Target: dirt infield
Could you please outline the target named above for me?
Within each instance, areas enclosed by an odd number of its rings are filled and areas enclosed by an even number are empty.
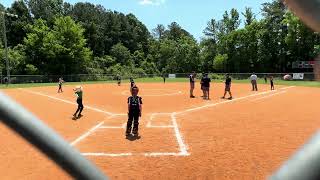
[[[115,84],[100,84],[84,85],[84,103],[85,107],[82,118],[76,121],[72,120],[72,115],[76,108],[74,95],[72,90],[73,86],[64,86],[64,93],[58,95],[56,87],[43,87],[5,90],[4,92],[27,108],[60,134],[84,155],[98,166],[112,179],[247,179],[264,179],[276,169],[309,138],[316,132],[320,123],[318,107],[320,98],[320,88],[314,88],[278,86],[275,91],[270,91],[268,86],[260,86],[259,92],[251,92],[249,84],[233,84],[232,89],[235,99],[231,101],[220,99],[224,89],[223,84],[214,84],[211,90],[212,97],[210,101],[201,100],[199,87],[196,86],[195,99],[189,99],[188,83],[170,83],[166,84],[138,83],[143,101],[143,114],[140,124],[140,130],[141,138],[128,140],[124,135],[127,108],[126,101],[129,91],[129,84],[124,84],[119,87]],[[0,167],[1,179],[71,179],[67,175],[31,146],[0,123],[1,140],[0,151]]]

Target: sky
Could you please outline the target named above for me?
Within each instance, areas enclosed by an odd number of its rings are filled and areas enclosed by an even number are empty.
[[[101,4],[107,9],[113,10],[127,14],[131,13],[138,17],[137,18],[145,24],[150,31],[158,25],[156,24],[163,24],[166,26],[175,21],[194,36],[198,41],[203,36],[203,32],[209,20],[213,18],[218,20],[222,19],[222,15],[226,10],[230,11],[231,8],[236,8],[239,12],[243,12],[246,7],[251,7],[254,13],[258,14],[261,8],[261,4],[265,2],[269,2],[272,0],[64,0],[67,2],[74,4],[78,2],[89,2],[95,4]],[[1,0],[1,3],[8,8],[15,0]],[[259,14],[257,18],[261,17]],[[243,18],[242,14],[240,18]]]

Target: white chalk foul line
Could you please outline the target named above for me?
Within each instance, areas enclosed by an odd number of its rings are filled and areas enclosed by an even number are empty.
[[[296,87],[297,86],[290,86],[281,88],[279,89],[284,90]]]
[[[176,114],[175,112],[171,114],[172,122],[173,124],[176,137],[179,147],[180,151],[181,154],[186,156],[190,155],[187,150],[187,148],[185,144],[184,143],[181,133],[180,133],[178,125],[176,121]]]
[[[165,152],[154,152],[152,153],[144,153],[144,156],[149,157],[166,156],[187,156],[190,154],[180,153]]]
[[[233,99],[233,100],[220,101],[220,102],[209,104],[201,106],[195,108],[191,108],[178,112],[176,112],[176,115],[178,115],[186,113],[195,111],[207,108],[213,107],[221,104],[225,104],[234,102],[239,101],[250,97],[261,96],[259,95],[269,94],[273,92],[271,91],[265,91],[263,92],[257,93],[241,97]]]
[[[114,157],[120,157],[127,156],[131,156],[134,154],[130,153],[81,153],[82,155],[87,156],[99,156]]]
[[[252,102],[259,101],[260,100],[271,97],[277,95],[288,92],[286,91],[282,91],[275,93],[265,96],[257,98],[253,100],[250,101]]]
[[[146,157],[150,157],[167,156],[188,156],[187,154],[171,152],[153,152],[151,153],[81,153],[82,155],[90,157],[90,156],[93,157],[124,157],[136,155],[142,155]]]
[[[104,122],[100,122],[100,123],[89,130],[85,133],[83,134],[82,135],[72,142],[71,141],[71,146],[73,146],[77,144],[79,142],[87,137],[91,134],[101,126],[105,123]]]
[[[20,88],[18,89],[32,94],[43,96],[46,97],[59,101],[74,105],[78,105],[76,103],[68,100],[63,99],[48,95],[38,92],[33,91]],[[106,114],[111,116],[114,115],[116,115],[112,113],[107,111],[106,111],[96,108],[89,106],[86,105],[85,108],[88,109],[98,112]]]

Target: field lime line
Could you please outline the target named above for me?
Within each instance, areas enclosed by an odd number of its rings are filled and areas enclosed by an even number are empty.
[[[181,155],[186,156],[190,155],[187,150],[187,146],[184,143],[184,141],[179,129],[176,119],[176,113],[172,113],[171,116],[172,122],[174,127],[172,128],[174,129],[177,140],[179,146],[180,152]]]
[[[134,154],[130,153],[82,153],[82,155],[87,156],[96,156],[101,157],[99,156],[114,157],[120,157],[127,156],[131,156]]]
[[[101,126],[105,123],[103,122],[105,121],[101,122],[86,132],[79,137],[77,139],[70,143],[72,147],[73,146],[76,145],[76,144],[87,137],[91,134]]]
[[[55,100],[70,104],[75,105],[77,105],[77,103],[67,100],[63,99],[48,95],[38,92],[25,89],[19,88],[18,88],[19,90],[30,93],[31,94],[39,95],[45,97]],[[106,111],[93,107],[87,105],[86,104],[85,109],[89,109],[94,111],[106,114],[110,116],[116,115],[120,115],[121,114],[116,114]]]
[[[285,87],[279,89],[284,90],[285,90],[296,87],[297,86],[289,86]]]
[[[160,153],[159,151],[159,153],[155,152],[151,153],[144,153],[144,156],[149,157],[165,156],[187,156],[190,154],[178,153],[164,152]]]
[[[83,153],[81,154],[85,156],[102,157],[124,157],[136,155],[142,155],[146,157],[150,157],[167,156],[186,156],[180,153],[166,152],[153,152],[151,153],[134,153],[136,154],[130,153]]]
[[[252,97],[254,97],[262,95],[270,94],[276,91],[262,91],[264,92],[255,93],[250,95],[244,96],[237,98],[232,99],[234,100],[228,100],[222,101],[215,103],[205,105],[193,108],[190,108],[179,112],[175,112],[177,116],[178,115],[185,114],[189,112],[192,112],[200,110],[207,108],[213,107],[218,105],[223,104],[231,103],[245,99]],[[288,87],[280,88],[280,90],[284,90],[289,89],[294,87],[296,86],[290,86]]]
[[[276,93],[275,93],[265,96],[251,100],[251,102],[254,102],[267,98],[277,95],[288,92],[286,91],[281,91]]]

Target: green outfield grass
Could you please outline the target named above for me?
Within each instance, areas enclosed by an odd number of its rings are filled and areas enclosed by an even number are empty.
[[[275,80],[275,85],[299,86],[316,87],[320,87],[320,81],[293,81]],[[37,87],[48,86],[57,86],[57,83],[28,83],[26,84],[11,84],[8,86],[4,85],[0,85],[0,89],[17,88]],[[138,83],[140,82],[145,83],[161,83],[163,82],[163,78],[159,77],[154,77],[156,78],[143,78],[136,79],[134,80]],[[114,81],[88,81],[86,82],[66,82],[65,85],[72,85],[87,84],[91,84],[112,83],[117,83]],[[167,77],[166,82],[169,83],[184,82],[188,83],[190,79],[186,78],[182,78],[168,79]],[[251,82],[247,79],[243,79],[245,80],[233,80],[233,83],[249,83]],[[264,80],[263,79],[259,79],[257,84],[265,84]],[[222,80],[213,80],[213,83],[221,83],[224,81]],[[123,80],[122,83],[127,83],[130,81],[126,80]],[[197,80],[198,82],[199,84],[199,80]]]

